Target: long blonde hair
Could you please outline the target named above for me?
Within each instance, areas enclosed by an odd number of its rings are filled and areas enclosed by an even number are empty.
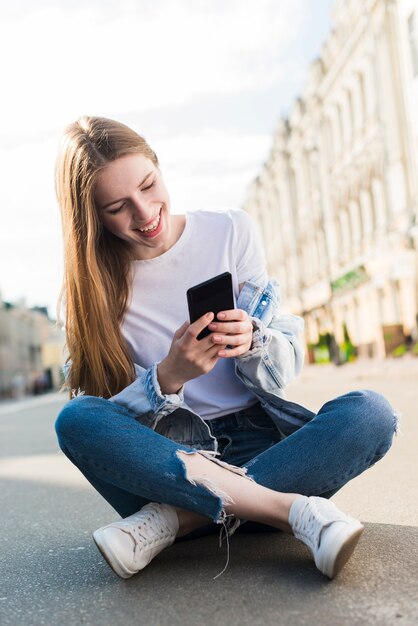
[[[158,158],[143,137],[125,125],[107,118],[83,116],[66,129],[56,161],[55,176],[55,188],[61,212],[64,242],[64,279],[58,303],[58,310],[65,306],[65,321],[68,374],[66,384],[71,392],[81,390],[87,394],[109,398],[131,383],[135,377],[134,365],[124,342],[120,327],[128,302],[130,291],[130,271],[132,256],[129,244],[106,230],[101,223],[94,199],[94,188],[97,175],[108,163],[126,154],[139,153],[148,158],[158,167]]]

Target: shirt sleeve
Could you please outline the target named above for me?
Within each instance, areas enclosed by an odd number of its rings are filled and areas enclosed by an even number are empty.
[[[240,284],[247,281],[250,281],[260,285],[265,285],[268,279],[267,275],[265,254],[261,234],[258,225],[252,216],[244,210],[238,209],[229,211],[234,224],[234,248],[236,263],[238,281]]]

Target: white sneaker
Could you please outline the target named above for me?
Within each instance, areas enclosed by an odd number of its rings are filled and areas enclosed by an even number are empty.
[[[314,496],[310,497],[302,496],[295,500],[290,509],[289,516],[289,522],[295,536],[308,546],[314,556],[315,564],[321,572],[330,578],[334,578],[349,559],[364,529],[363,525],[357,520],[340,511],[335,505],[327,499]]]
[[[174,507],[168,505],[156,503],[148,503],[138,512],[117,522],[101,527],[93,533],[94,540],[102,555],[116,574],[125,579],[129,578],[148,565],[157,554],[174,542],[179,526],[177,514]]]

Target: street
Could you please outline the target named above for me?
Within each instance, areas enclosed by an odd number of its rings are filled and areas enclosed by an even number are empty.
[[[230,562],[223,575],[213,580],[226,563],[226,542],[219,548],[217,535],[176,544],[161,553],[146,569],[127,581],[120,580],[102,559],[91,538],[92,531],[118,517],[59,450],[53,427],[56,415],[67,398],[54,394],[0,405],[1,561],[0,622],[3,626],[77,624],[96,626],[135,624],[159,625],[291,625],[410,625],[418,623],[418,500],[416,451],[418,447],[418,358],[395,361],[354,363],[337,368],[327,365],[306,367],[297,381],[289,387],[288,398],[315,410],[332,397],[353,389],[368,388],[384,393],[395,409],[402,414],[401,430],[387,456],[366,473],[355,479],[333,498],[336,504],[365,523],[365,531],[352,558],[337,579],[330,581],[318,572],[306,547],[285,533],[237,534],[230,539]]]

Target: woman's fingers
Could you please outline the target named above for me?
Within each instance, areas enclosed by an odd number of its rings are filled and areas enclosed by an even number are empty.
[[[217,320],[221,320],[222,322],[233,321],[243,321],[248,318],[248,314],[244,310],[240,309],[232,309],[217,313]]]
[[[175,332],[173,336],[174,339],[179,339],[182,337],[190,323],[187,321],[185,321],[182,325],[182,326],[178,328]]]
[[[208,326],[209,330],[216,333],[236,335],[247,333],[252,331],[252,323],[250,318],[246,312],[241,309],[234,309],[232,310],[223,312],[217,314],[217,319],[214,319]]]
[[[208,325],[215,315],[211,312],[210,312],[198,318],[193,324],[189,324],[184,334],[185,337],[191,341],[196,339],[200,332],[204,330]]]
[[[242,344],[245,345],[250,341],[252,337],[252,333],[247,332],[242,334],[234,335],[228,335],[214,334],[210,337],[212,342],[218,345],[226,345],[237,346]]]
[[[208,327],[212,333],[210,339],[215,345],[219,345],[219,350],[217,356],[225,358],[232,358],[245,353],[250,349],[252,341],[253,332],[253,328],[251,320],[247,313],[241,309],[235,309],[224,311],[217,314],[217,319],[210,323]],[[226,350],[225,346],[230,346]]]
[[[227,345],[212,345],[205,354],[211,359],[218,358],[218,354],[220,350],[225,350],[226,346]]]
[[[209,330],[212,332],[227,334],[241,334],[247,332],[252,328],[252,324],[250,320],[242,322],[222,322],[224,323],[217,322],[209,324]]]
[[[248,345],[241,345],[235,348],[228,349],[222,348],[217,352],[217,356],[224,358],[231,358],[239,356],[246,353],[249,349],[250,345],[246,344]]]

